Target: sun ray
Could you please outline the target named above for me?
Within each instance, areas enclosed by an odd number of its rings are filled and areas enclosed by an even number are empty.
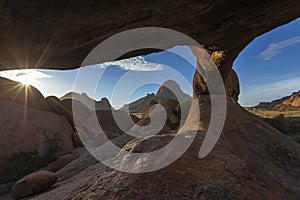
[[[17,68],[21,69],[19,68],[21,68],[20,59],[19,61],[18,57],[15,52],[18,52],[13,49],[10,49],[10,51],[14,58],[17,65]]]
[[[27,108],[28,104],[27,106],[28,102],[28,87],[31,87],[27,85],[23,85],[24,89],[24,126],[26,126],[27,122],[26,124],[27,118]]]
[[[52,43],[56,36],[56,34],[54,34],[44,49],[43,52],[33,68],[34,68],[34,69],[39,67],[40,63],[42,63],[42,62],[48,51]]]

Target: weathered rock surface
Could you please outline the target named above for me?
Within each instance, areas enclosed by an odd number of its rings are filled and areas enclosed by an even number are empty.
[[[231,71],[228,78],[226,80],[225,84],[226,94],[231,97],[236,101],[238,101],[238,99],[240,92],[239,82],[238,77],[234,70],[231,70]]]
[[[111,110],[99,110],[95,112],[96,116],[92,115],[88,118],[85,124],[82,125],[86,128],[86,131],[90,131],[90,134],[98,134],[100,130],[99,129],[99,124],[103,133],[104,132],[108,138],[112,139],[124,133],[124,131],[128,130],[132,127],[133,127],[135,123],[137,123],[140,119],[133,115],[127,113],[123,111]]]
[[[39,1],[13,1],[1,1],[0,14],[1,21],[0,28],[0,59],[1,69],[26,68],[45,68],[68,69],[78,67],[89,52],[104,39],[129,28],[149,26],[156,26],[175,29],[190,36],[202,44],[210,51],[213,58],[218,61],[218,66],[225,81],[229,74],[234,60],[243,48],[259,35],[288,22],[300,16],[300,5],[298,0],[276,0],[272,1],[250,0],[241,2],[224,0],[216,1],[209,0],[191,1],[145,1],[141,2],[113,1],[94,1],[71,3],[64,1],[54,1],[45,2]],[[299,199],[299,170],[300,154],[299,146],[257,118],[243,110],[232,100],[228,99],[228,116],[225,128],[217,145],[205,159],[198,159],[199,147],[205,135],[205,131],[199,131],[195,142],[181,158],[169,166],[159,171],[145,174],[130,174],[112,170],[104,170],[97,165],[89,174],[94,174],[76,185],[76,179],[39,197],[39,199],[90,199],[94,198],[109,199]],[[169,38],[161,40],[153,41],[153,45],[160,44],[162,48],[169,48],[181,44],[188,45],[179,38]],[[144,140],[154,145],[143,145],[143,140],[137,140],[132,146],[132,150],[137,146],[151,147],[156,145],[154,136]],[[121,58],[152,52],[157,50],[147,49],[128,53]],[[199,127],[205,130],[205,123],[201,123]],[[207,94],[205,90],[196,95]],[[204,99],[204,108],[209,108]],[[100,60],[94,62],[102,62],[111,60]],[[9,121],[13,116],[18,119],[18,115],[10,116]],[[20,134],[11,138],[20,138]],[[200,115],[210,115],[206,112]],[[146,147],[140,151],[147,151]]]
[[[70,125],[64,117],[45,111],[36,109],[4,100],[0,99],[0,130],[2,134],[0,136],[0,177],[1,182],[6,182],[14,180],[23,176],[44,165],[51,159],[54,159],[61,155],[71,152],[73,148],[72,135],[73,131]]]
[[[168,129],[172,129],[175,130],[179,128],[181,116],[180,115],[180,110],[178,114],[177,114],[175,110],[178,105],[179,105],[178,101],[170,99],[161,99],[157,102],[153,101],[151,101],[146,105],[142,115],[142,118],[140,122],[138,122],[138,125],[147,125],[147,122],[150,120],[149,117],[151,114],[151,112],[165,112],[166,114],[166,126],[170,128]],[[164,107],[164,111],[158,111],[154,108],[158,105]]]
[[[11,193],[12,197],[16,198],[17,199],[23,197],[24,197],[38,193],[48,189],[56,182],[58,177],[55,173],[47,171],[40,171],[33,173],[26,176],[21,179],[15,183],[12,189]]]
[[[99,162],[98,160],[91,155],[90,154],[84,147],[82,147],[74,150],[74,154],[80,155],[79,156],[79,157],[73,161],[56,172],[58,176],[58,182],[62,182],[67,180],[77,175],[78,174],[91,166],[92,166]],[[76,179],[73,180],[76,181]]]
[[[41,110],[47,111],[51,112],[52,111],[50,107],[45,100],[42,94],[34,87],[29,85],[25,86],[24,84],[0,77],[0,99],[3,99],[12,102],[20,104],[24,106],[27,106]]]
[[[70,163],[75,160],[80,156],[76,154],[66,154],[64,155],[63,155],[57,158],[58,159],[54,161],[44,168],[42,168],[48,171],[56,172],[64,167]]]
[[[64,116],[68,121],[71,125],[72,126],[74,126],[74,122],[72,112],[62,104],[62,102],[57,97],[53,96],[50,96],[45,99],[51,108],[53,113]]]
[[[223,51],[226,58],[222,63],[224,70],[230,70],[232,63],[241,50],[256,37],[290,21],[300,16],[300,6],[298,0],[289,0],[285,1],[279,0],[270,1],[264,0],[231,1],[225,0],[217,1],[207,0],[191,1],[187,2],[182,0],[175,3],[171,0],[134,2],[120,1],[95,1],[71,3],[57,0],[45,2],[35,1],[30,2],[6,1],[1,1],[1,20],[0,47],[0,57],[1,69],[24,68],[44,68],[67,69],[78,67],[89,52],[103,40],[123,30],[140,27],[162,27],[174,29],[190,36],[212,51]],[[170,38],[170,40],[158,40],[153,42],[161,45],[166,48],[182,44],[181,38]],[[134,56],[155,51],[152,48],[128,53],[124,57]]]
[[[75,130],[75,126],[74,117],[76,117],[76,122],[81,123],[85,122],[88,117],[89,117],[91,113],[90,109],[86,106],[82,102],[78,100],[65,98],[66,99],[61,100],[56,97],[52,96],[50,96],[46,98],[46,100],[52,109],[54,113],[64,116]]]
[[[97,111],[97,117],[100,125],[103,130],[106,131],[120,132],[120,133],[129,129],[136,123],[139,121],[139,118],[138,118],[133,115],[129,115],[125,112],[121,111]],[[130,123],[129,119],[130,121],[131,119],[133,123]],[[116,119],[118,122],[119,124],[116,123]],[[128,116],[128,120],[126,120],[127,118]],[[123,130],[120,129],[122,128]]]
[[[201,131],[199,131],[193,143],[185,153],[180,158],[170,165],[160,170],[148,173],[138,174],[123,173],[116,170],[104,169],[100,163],[94,166],[94,170],[90,168],[81,172],[81,174],[89,174],[89,178],[78,183],[76,179],[61,185],[53,190],[39,196],[35,199],[43,199],[49,197],[72,199],[135,199],[139,200],[146,199],[242,199],[300,199],[300,181],[298,165],[300,161],[300,147],[295,143],[257,117],[244,110],[229,97],[227,106],[228,114],[223,132],[214,149],[203,159],[198,159],[198,153],[206,132],[207,119],[199,124]],[[149,152],[159,149],[169,143],[176,135],[159,135],[136,139],[128,143],[122,150],[138,153]],[[209,98],[201,96],[200,106],[205,115],[210,112]],[[140,160],[133,166],[138,167],[145,162]],[[130,157],[124,157],[120,155],[125,163]],[[184,127],[184,131],[188,131],[189,127]]]
[[[284,101],[283,104],[285,106],[290,106],[296,108],[300,108],[300,91],[293,93],[288,100]]]
[[[71,124],[74,128],[75,124],[75,122],[80,124],[85,122],[89,117],[91,113],[91,110],[87,107],[80,101],[73,99],[65,99],[61,101],[62,106],[67,110],[65,111],[67,111],[65,116]]]
[[[57,114],[62,115],[61,113],[63,112],[62,110],[61,103],[60,99],[55,96],[49,96],[45,98],[45,99],[51,108],[53,112]]]

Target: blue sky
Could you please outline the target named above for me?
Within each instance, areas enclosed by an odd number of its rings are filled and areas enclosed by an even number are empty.
[[[300,90],[300,18],[288,24],[284,25],[258,37],[253,41],[243,50],[235,61],[233,67],[235,69],[239,76],[241,87],[240,103],[245,106],[255,105],[263,101],[269,101],[289,95],[293,92]]]
[[[66,93],[71,91],[75,91],[80,93],[85,92],[91,97],[98,99],[106,97],[111,101],[114,107],[119,107],[124,104],[144,96],[148,93],[155,93],[161,84],[165,81],[171,79],[176,80],[182,88],[184,92],[191,94],[191,87],[196,60],[188,47],[175,47],[167,51],[129,59],[117,62],[113,62],[90,66],[80,69],[62,71],[50,70],[22,70],[6,71],[0,72],[1,76],[33,85],[41,91],[44,96],[48,96],[52,95],[60,97]],[[241,93],[239,102],[244,106],[250,106],[255,105],[262,101],[268,101],[288,95],[295,91],[300,90],[300,63],[299,59],[300,45],[300,19],[297,20],[276,29],[257,38],[246,47],[240,54],[234,63],[233,67],[239,76],[241,87]],[[81,79],[76,78],[79,71],[82,79],[74,88],[74,82]],[[96,85],[91,83],[98,78],[101,73],[101,80]],[[136,88],[137,84],[143,86]],[[183,57],[181,57],[175,54],[179,54]]]
[[[84,67],[79,69],[62,71],[54,70],[38,70],[34,69],[28,70],[12,70],[0,72],[0,76],[32,85],[39,89],[45,97],[53,95],[60,97],[71,91],[81,93],[86,92],[91,98],[100,99],[103,97],[107,97],[114,107],[118,108],[122,106],[126,103],[131,102],[150,93],[155,93],[163,82],[171,79],[176,80],[184,92],[192,95],[192,83],[195,67],[196,60],[188,47],[182,46],[180,47],[175,47],[166,51],[158,53],[154,53],[146,56],[140,56],[120,61],[112,62]],[[97,79],[101,76],[99,83]]]

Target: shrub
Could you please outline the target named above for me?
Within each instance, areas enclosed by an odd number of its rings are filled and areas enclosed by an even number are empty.
[[[57,153],[61,150],[61,140],[59,136],[61,134],[58,132],[56,133],[55,133],[53,137],[47,137],[47,141],[49,148],[49,154],[48,161],[50,162],[56,160]]]
[[[22,152],[15,153],[10,156],[8,160],[7,167],[5,170],[4,175],[4,179],[0,180],[0,184],[2,184],[17,180],[28,174],[29,174],[44,166],[45,160],[41,158],[37,150],[31,150],[33,151],[25,152],[20,151]]]

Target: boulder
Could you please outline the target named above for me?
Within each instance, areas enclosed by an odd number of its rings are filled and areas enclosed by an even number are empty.
[[[51,108],[53,112],[59,115],[65,116],[68,120],[72,118],[72,114],[68,109],[63,106],[61,100],[54,96],[50,96],[45,99]]]
[[[127,113],[123,111],[115,110],[97,110],[96,113],[92,113],[88,119],[85,122],[78,126],[76,126],[77,131],[81,137],[74,135],[74,139],[79,142],[79,138],[81,140],[79,146],[82,140],[83,143],[88,143],[93,146],[98,146],[106,142],[106,138],[113,139],[118,137],[123,134],[134,126],[140,119],[133,115]]]
[[[4,78],[0,77],[0,99],[3,99],[12,102],[38,109],[51,112],[52,110],[48,104],[45,100],[42,94],[34,87],[29,85],[25,85],[21,83]]]
[[[142,114],[142,118],[138,123],[138,125],[147,125],[147,123],[151,122],[149,121],[149,117],[150,113],[155,112],[162,112],[155,109],[155,105],[158,105],[163,106],[167,116],[166,122],[165,122],[167,127],[169,127],[169,129],[176,130],[178,129],[181,121],[181,116],[183,120],[184,118],[185,120],[186,115],[182,117],[181,115],[180,108],[178,101],[171,99],[159,99],[158,102],[157,102],[153,100],[151,101],[146,105],[144,110]],[[189,107],[185,109],[188,111],[189,109]]]
[[[39,193],[48,189],[56,182],[58,178],[56,174],[52,172],[46,171],[40,171],[33,173],[26,176],[21,179],[14,184],[12,188],[11,193],[12,197],[17,199],[19,198],[28,196]]]
[[[62,116],[49,112],[28,107],[15,103],[0,99],[0,132],[3,134],[0,134],[0,163],[6,163],[0,165],[0,184],[15,180],[45,165],[50,161],[55,159],[60,156],[71,152],[73,149],[72,135],[73,131],[66,119]]]
[[[61,115],[65,117],[71,125],[73,127],[75,126],[73,113],[74,114],[75,114],[78,120],[78,122],[83,121],[84,121],[89,117],[90,113],[90,111],[84,104],[77,100],[67,99],[62,100],[62,101],[56,97],[52,96],[50,96],[46,98],[46,100],[52,109],[53,112],[59,115]],[[73,112],[73,109],[76,109],[76,112]]]
[[[49,171],[55,172],[59,170],[73,161],[79,157],[79,155],[75,154],[68,154],[61,156],[57,158],[58,159],[48,165],[45,169],[47,169]]]
[[[147,135],[159,135],[172,134],[172,130],[170,128],[167,124],[163,124],[165,125],[159,130],[153,129],[153,127],[146,127],[150,124],[151,120],[149,117],[148,118],[144,118],[142,119],[135,125],[131,128],[131,131],[140,132],[147,133]],[[140,126],[144,127],[142,128],[144,129],[140,129]]]
[[[61,101],[61,105],[62,105],[66,112],[63,113],[68,120],[72,125],[73,126],[75,126],[74,117],[76,118],[76,123],[83,123],[87,120],[91,113],[90,109],[86,106],[81,101],[73,99],[65,99]]]
[[[99,110],[95,113],[97,114],[98,121],[100,125],[104,132],[110,132],[121,133],[124,131],[128,130],[136,123],[140,120],[140,119],[133,115],[129,114],[129,115],[125,112],[124,111],[110,110]],[[121,124],[117,124],[118,121]]]

